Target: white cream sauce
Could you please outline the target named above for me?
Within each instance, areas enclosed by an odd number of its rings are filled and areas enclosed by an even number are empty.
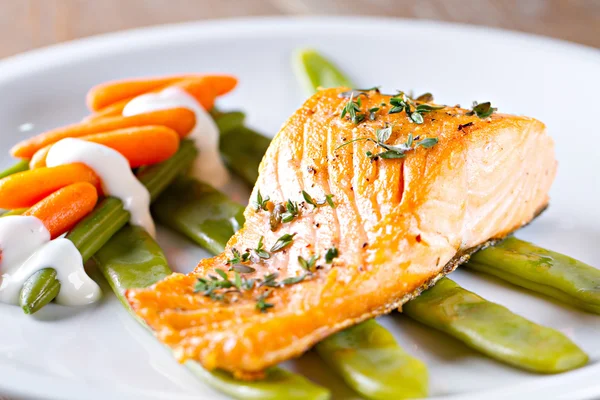
[[[104,145],[73,138],[66,138],[54,144],[48,153],[46,163],[49,167],[73,163],[82,163],[94,170],[102,182],[102,188],[105,194],[119,198],[123,203],[125,210],[129,211],[131,224],[143,227],[150,235],[155,236],[155,226],[150,213],[150,195],[148,191],[137,179],[131,170],[128,160],[118,152]]]
[[[51,240],[49,232],[38,218],[30,216],[7,216],[0,219],[0,248],[2,256],[0,262],[0,302],[18,304],[20,292],[25,281],[33,274],[39,270],[50,267],[56,270],[58,279],[61,283],[61,288],[56,300],[60,304],[71,306],[84,305],[97,301],[101,295],[100,287],[85,273],[82,257],[72,242],[63,238]]]
[[[219,131],[210,114],[188,93],[178,87],[169,87],[157,93],[150,93],[139,96],[131,100],[125,107],[123,111],[123,116],[130,116],[160,110],[182,107],[189,109],[195,113],[197,123],[188,137],[194,141],[199,154],[194,163],[192,172],[193,176],[221,190],[230,180],[230,176],[220,156],[219,149]]]

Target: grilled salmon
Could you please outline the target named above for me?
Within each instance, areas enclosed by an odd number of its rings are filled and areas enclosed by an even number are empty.
[[[176,273],[147,289],[130,290],[126,295],[135,312],[149,324],[157,338],[172,348],[179,361],[196,360],[209,369],[221,368],[245,379],[258,378],[266,367],[299,355],[325,337],[347,327],[398,308],[464,260],[468,251],[496,238],[501,238],[532,220],[548,204],[548,193],[557,167],[552,140],[546,133],[544,124],[534,119],[495,113],[485,117],[458,107],[421,106],[419,115],[412,115],[420,103],[413,103],[409,113],[402,109],[402,100],[371,91],[358,94],[341,88],[319,91],[289,118],[272,142],[260,166],[260,174],[245,214],[246,224],[229,242],[224,253],[202,261],[190,275]]]

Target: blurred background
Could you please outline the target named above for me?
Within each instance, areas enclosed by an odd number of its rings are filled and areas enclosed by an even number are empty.
[[[600,48],[600,0],[0,0],[0,58],[28,50],[82,37],[127,29],[161,24],[235,17],[262,16],[283,16],[346,15],[379,16],[437,20],[488,26],[544,35]]]

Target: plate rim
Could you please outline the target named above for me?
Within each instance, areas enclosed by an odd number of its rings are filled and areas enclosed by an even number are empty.
[[[235,37],[245,32],[253,34],[273,34],[274,29],[290,34],[298,34],[299,29],[314,28],[331,31],[353,24],[371,27],[375,24],[379,27],[436,30],[451,34],[460,33],[469,33],[491,37],[497,40],[513,41],[518,40],[521,45],[545,46],[566,56],[570,55],[591,60],[600,66],[600,50],[589,46],[534,34],[481,26],[438,21],[380,17],[289,17],[274,16],[270,17],[248,17],[186,22],[131,29],[72,40],[10,56],[0,60],[0,85],[20,76],[26,76],[50,67],[55,67],[91,57],[102,57],[107,54],[125,51],[127,47],[143,50],[171,40],[184,41],[201,41],[212,35],[223,37]],[[524,382],[508,388],[497,388],[475,392],[433,397],[431,399],[475,399],[485,396],[489,399],[500,399],[512,395],[532,395],[536,398],[543,396],[578,396],[585,399],[600,394],[600,383],[594,378],[600,370],[600,361],[580,369],[562,374],[546,377],[543,382]],[[19,371],[17,367],[0,362],[0,389],[7,393],[19,396],[43,396],[47,398],[79,398],[78,394],[85,393],[86,398],[105,398],[109,395],[114,398],[115,394],[95,385],[96,392],[91,396],[87,389],[92,385],[78,383],[68,388],[62,387],[62,379],[56,383],[57,379],[35,370]],[[24,388],[17,383],[36,377],[38,383],[47,383],[43,389],[40,385]],[[172,398],[185,399],[187,395],[179,395]],[[581,385],[582,381],[589,385]]]

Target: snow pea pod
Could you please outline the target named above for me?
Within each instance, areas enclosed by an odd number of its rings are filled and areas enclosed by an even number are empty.
[[[66,238],[72,241],[81,254],[84,262],[90,258],[117,232],[129,221],[129,212],[124,209],[121,200],[113,197],[108,197],[98,204],[92,213],[84,218],[67,234]],[[138,179],[148,190],[152,200],[157,198],[160,193],[180,174],[187,170],[198,152],[191,141],[182,141],[178,152],[171,158],[161,163],[142,169],[138,172]],[[20,297],[20,305],[26,313],[36,312],[56,297],[58,293],[55,288],[56,277],[51,275],[33,274],[24,284]]]
[[[600,314],[600,270],[565,255],[541,248],[531,243],[520,240],[514,237],[509,237],[501,243],[478,252],[474,254],[465,266],[474,270],[487,273],[514,284],[551,297],[563,302],[596,314]]]
[[[313,49],[300,49],[294,54],[293,65],[295,71],[298,79],[302,85],[307,94],[311,95],[320,87],[324,88],[341,86],[350,87],[355,87],[345,74],[330,61]]]
[[[147,287],[171,274],[167,261],[161,249],[154,239],[141,228],[132,226],[126,226],[113,236],[93,257],[100,271],[104,276],[121,302],[131,314],[135,316],[130,307],[124,295],[127,289]],[[187,362],[186,366],[205,383],[237,399],[260,399],[285,400],[303,399],[322,400],[330,398],[328,390],[309,381],[301,376],[279,368],[269,370],[264,380],[247,382],[234,379],[230,374],[222,371],[208,371],[196,362]]]
[[[242,124],[232,126],[227,125],[220,132],[220,151],[230,169],[243,179],[250,185],[254,185],[258,177],[258,168],[263,157],[272,139],[266,137]],[[218,127],[220,120],[229,118],[228,114],[224,114],[216,120]]]
[[[214,254],[224,251],[225,245],[232,235],[243,225],[244,219],[243,212],[244,208],[239,204],[231,200],[224,194],[216,190],[209,185],[188,177],[179,177],[158,199],[152,206],[153,214],[159,223],[180,233]]]
[[[503,306],[490,302],[475,294],[462,288],[448,278],[443,278],[437,284],[403,306],[402,310],[404,314],[424,324],[453,336],[468,346],[497,360],[529,371],[541,373],[558,373],[581,367],[587,363],[588,357],[582,350],[563,334],[551,328],[541,326],[513,313]]]
[[[3,171],[0,172],[0,179],[1,179],[19,172],[25,171],[29,169],[29,161],[27,160],[21,160],[16,163],[10,167],[9,167]]]
[[[318,353],[346,382],[350,387],[367,397],[375,399],[419,397],[427,393],[428,374],[424,364],[403,351],[388,331],[372,320],[331,336],[317,346]],[[153,212],[158,222],[167,226],[178,232],[215,254],[223,251],[229,239],[244,222],[243,206],[232,201],[225,195],[208,185],[189,178],[180,178],[162,195],[153,206]]]
[[[390,332],[373,320],[369,320],[333,335],[318,343],[315,348],[320,357],[355,390],[369,399],[409,399],[426,397],[428,390],[428,374],[426,365],[421,361],[409,355],[398,345]]]

